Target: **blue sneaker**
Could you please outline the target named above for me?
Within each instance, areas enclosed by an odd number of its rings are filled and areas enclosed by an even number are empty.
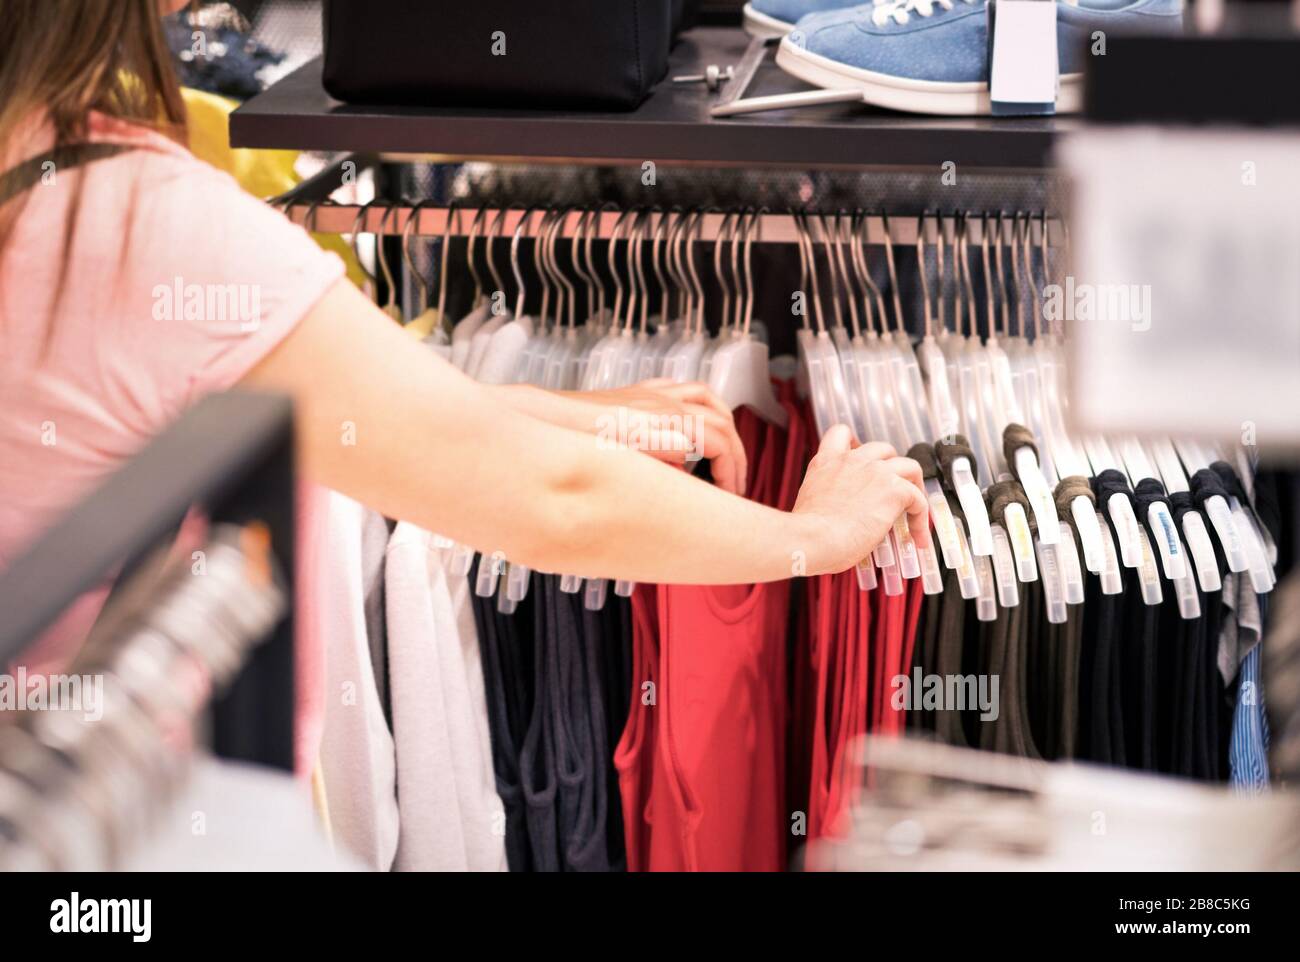
[[[860,88],[865,102],[890,109],[924,114],[989,115],[987,19],[984,0],[899,0],[894,3],[810,14],[798,22],[796,29],[781,42],[776,63],[792,75],[822,88]],[[1060,79],[1057,112],[1074,112],[1081,108],[1083,59],[1093,31],[1121,33],[1179,33],[1182,28],[1183,0],[1081,0],[1077,3],[1057,1],[1057,36]]]
[[[783,37],[793,29],[798,20],[809,14],[838,10],[863,4],[864,0],[752,0],[743,7],[743,21],[745,30],[753,36],[766,39]],[[876,0],[876,2],[891,2],[891,0]]]

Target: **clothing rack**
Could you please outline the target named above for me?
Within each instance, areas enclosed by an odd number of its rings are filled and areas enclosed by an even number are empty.
[[[460,205],[402,201],[381,201],[366,205],[333,202],[329,197],[343,182],[345,174],[354,176],[367,162],[353,154],[340,160],[292,190],[268,201],[282,210],[292,221],[313,231],[337,234],[359,232],[389,236],[440,236],[465,237],[475,232],[483,236],[512,236],[525,219],[523,236],[536,236],[540,231],[540,208],[501,208],[467,203]],[[894,244],[915,245],[921,218],[950,222],[960,215],[966,215],[969,242],[979,244],[984,240],[986,223],[1013,212],[1004,210],[948,210],[940,208],[919,212],[866,212],[863,227],[867,244],[882,245],[888,240]],[[592,239],[609,240],[624,213],[621,209],[586,210],[576,206],[565,214],[561,232],[572,235],[585,220]],[[798,231],[793,213],[764,210],[757,211],[757,228],[752,237],[757,243],[797,244]],[[1047,225],[1049,246],[1064,247],[1068,239],[1061,216],[1048,212],[1034,212],[1030,228],[1038,244],[1044,221]],[[730,214],[720,210],[703,213],[696,239],[709,243],[725,235]],[[648,208],[646,228],[652,232],[668,213]],[[926,225],[926,241],[934,238],[936,227]],[[485,213],[476,230],[473,225],[481,210]]]
[[[121,585],[155,549],[169,541],[192,508],[203,506],[212,525],[262,523],[277,565],[286,573],[294,572],[294,438],[291,405],[286,398],[231,391],[204,399],[66,516],[0,577],[0,663],[11,664],[82,594],[114,576]],[[293,769],[293,616],[291,603],[274,622],[263,645],[252,652],[223,695],[212,702],[212,748],[221,757]]]

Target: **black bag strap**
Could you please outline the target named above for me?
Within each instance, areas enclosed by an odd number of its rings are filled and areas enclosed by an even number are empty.
[[[46,172],[46,165],[52,163],[56,172],[71,169],[134,149],[129,145],[117,143],[75,143],[61,145],[40,155],[31,158],[0,174],[0,205],[4,204],[40,183]]]

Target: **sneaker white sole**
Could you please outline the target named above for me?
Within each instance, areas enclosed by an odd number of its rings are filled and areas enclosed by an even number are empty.
[[[909,79],[853,67],[810,52],[784,38],[779,47],[776,58],[777,65],[790,74],[813,85],[828,89],[855,88],[861,90],[865,103],[897,111],[936,115],[975,116],[992,114],[988,85],[984,82],[941,82]],[[1082,73],[1061,75],[1056,108],[1057,113],[1075,113],[1082,108]]]
[[[743,9],[743,25],[747,33],[760,39],[770,39],[781,38],[788,34],[793,29],[793,25],[758,11],[754,9],[752,3],[746,3]]]

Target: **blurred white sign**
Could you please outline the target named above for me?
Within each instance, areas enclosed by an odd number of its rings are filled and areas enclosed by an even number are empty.
[[[1300,446],[1300,135],[1248,130],[1174,130],[1098,128],[1067,136],[1057,149],[1062,169],[1071,179],[1072,266],[1065,277],[1055,277],[1043,310],[1060,313],[1072,348],[1071,415],[1082,431],[1208,436],[1269,447]]]

